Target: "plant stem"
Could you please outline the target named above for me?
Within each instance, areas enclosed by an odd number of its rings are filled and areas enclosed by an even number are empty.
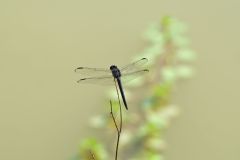
[[[110,99],[110,104],[111,110],[110,114],[111,114],[113,121],[117,131],[117,141],[115,155],[115,160],[117,160],[118,156],[118,151],[120,139],[122,128],[122,108],[120,100],[119,93],[117,85],[116,80],[114,79],[116,90],[118,98],[119,107],[120,113],[120,121],[119,126],[118,126],[115,118],[113,114],[112,106],[112,102]]]

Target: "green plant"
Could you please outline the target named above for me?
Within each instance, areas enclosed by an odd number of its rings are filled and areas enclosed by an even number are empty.
[[[189,47],[189,40],[185,35],[187,29],[186,25],[174,18],[166,16],[159,23],[155,23],[150,26],[148,30],[144,33],[144,37],[147,42],[146,49],[141,53],[137,55],[134,59],[145,57],[149,59],[149,67],[150,73],[142,78],[134,80],[125,87],[127,91],[127,98],[131,105],[130,109],[122,118],[124,126],[122,133],[119,148],[120,152],[119,159],[138,160],[159,160],[163,159],[162,153],[165,147],[165,143],[162,136],[164,132],[169,125],[171,119],[175,117],[178,113],[178,107],[171,103],[171,99],[172,91],[179,80],[189,78],[193,75],[194,72],[191,66],[191,62],[195,60],[196,54]],[[80,151],[76,159],[80,160],[91,159],[102,160],[113,159],[113,141],[104,143],[94,138],[89,138],[82,141],[80,148]],[[114,135],[115,129],[111,116],[101,115],[92,119],[91,126],[97,129],[108,129],[110,135],[105,135],[108,137]],[[119,108],[115,90],[111,90],[109,95],[112,100],[112,106],[115,114]]]

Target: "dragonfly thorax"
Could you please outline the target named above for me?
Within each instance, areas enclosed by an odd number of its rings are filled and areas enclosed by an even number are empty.
[[[118,78],[121,77],[121,73],[119,69],[116,67],[118,66],[112,65],[111,64],[110,69],[112,72],[112,74],[114,78]]]

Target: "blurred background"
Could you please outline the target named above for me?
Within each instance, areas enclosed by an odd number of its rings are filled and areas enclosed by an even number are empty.
[[[0,159],[9,160],[28,160],[32,159],[39,160],[63,160],[68,159],[78,151],[79,144],[82,138],[90,134],[88,129],[88,118],[106,110],[104,106],[106,88],[102,86],[80,85],[75,82],[80,77],[72,71],[78,66],[101,67],[107,67],[111,64],[125,65],[129,63],[135,55],[145,47],[142,38],[142,34],[151,23],[158,21],[165,15],[173,16],[188,25],[188,35],[191,40],[191,46],[197,53],[197,59],[194,63],[195,74],[194,78],[179,84],[173,96],[173,102],[179,105],[181,114],[169,128],[165,134],[165,140],[167,144],[165,155],[166,160],[233,160],[240,159],[238,151],[240,146],[240,127],[236,124],[240,119],[239,96],[238,92],[240,88],[238,82],[240,81],[239,70],[240,66],[239,59],[240,46],[238,44],[240,23],[238,19],[240,12],[240,2],[236,0],[222,1],[192,1],[188,0],[178,1],[127,1],[115,2],[107,0],[95,2],[79,1],[60,1],[1,0],[0,5],[0,71],[1,75],[0,92]]]

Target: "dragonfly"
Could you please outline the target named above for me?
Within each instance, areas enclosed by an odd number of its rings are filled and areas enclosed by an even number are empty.
[[[75,69],[75,72],[87,77],[82,78],[77,81],[79,83],[98,84],[104,85],[109,84],[117,84],[119,90],[122,98],[123,104],[128,111],[128,107],[122,83],[126,83],[150,71],[148,69],[144,69],[143,66],[147,63],[148,59],[147,58],[143,58],[141,59],[119,68],[115,65],[111,65],[108,70],[108,68],[95,68],[83,67],[79,67]]]

